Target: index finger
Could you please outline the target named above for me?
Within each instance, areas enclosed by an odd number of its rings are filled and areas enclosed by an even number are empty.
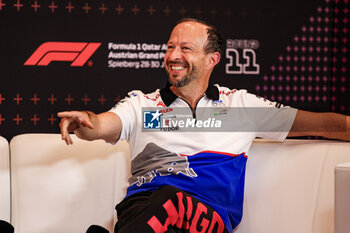
[[[61,118],[68,117],[74,117],[76,116],[76,112],[72,111],[66,111],[62,112],[58,112],[57,115],[57,116]]]

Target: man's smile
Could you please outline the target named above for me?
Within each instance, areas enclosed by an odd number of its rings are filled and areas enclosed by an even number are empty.
[[[168,62],[168,66],[170,71],[175,72],[179,72],[184,70],[189,67],[187,63],[183,62]]]
[[[185,69],[185,67],[180,65],[172,65],[170,66],[171,70],[176,71],[180,71],[184,69]]]

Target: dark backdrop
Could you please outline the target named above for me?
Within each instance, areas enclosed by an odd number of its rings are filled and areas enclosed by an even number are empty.
[[[315,111],[331,111],[349,114],[349,28],[349,0],[281,1],[277,0],[263,1],[256,0],[234,1],[183,0],[171,1],[158,0],[140,1],[121,0],[117,1],[105,0],[58,0],[54,1],[32,0],[0,0],[0,134],[9,140],[17,134],[32,132],[59,132],[57,112],[64,110],[91,110],[98,113],[108,110],[131,90],[138,89],[148,92],[165,85],[167,77],[162,67],[162,55],[166,51],[162,47],[167,41],[172,28],[179,19],[186,16],[202,19],[218,27],[225,39],[226,50],[220,63],[213,73],[212,81],[231,88],[242,88],[259,95],[298,108]],[[26,61],[43,44],[48,42],[58,42],[62,47],[47,47],[34,63],[25,65]],[[72,66],[74,59],[81,57],[89,58],[79,66]],[[100,44],[96,51],[89,52],[87,48],[94,43]],[[72,48],[61,42],[74,42]],[[58,61],[63,55],[66,61]],[[82,47],[74,47],[83,42]]]

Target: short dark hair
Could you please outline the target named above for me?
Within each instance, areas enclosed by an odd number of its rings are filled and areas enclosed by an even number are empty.
[[[207,55],[208,53],[217,52],[221,54],[219,55],[222,55],[224,48],[224,41],[221,35],[216,27],[212,25],[205,22],[205,21],[193,18],[182,18],[182,19],[178,21],[177,25],[181,23],[188,22],[196,22],[204,25],[208,27],[207,32],[207,43],[204,48],[204,51]]]

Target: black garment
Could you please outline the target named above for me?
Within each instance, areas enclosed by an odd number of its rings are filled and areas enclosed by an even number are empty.
[[[100,226],[96,225],[92,225],[87,229],[86,233],[108,233],[110,232],[106,229]]]
[[[9,223],[5,221],[1,220],[0,221],[0,232],[3,233],[13,233],[14,231],[14,227]]]
[[[127,198],[117,205],[116,209],[118,214],[118,221],[115,227],[115,233],[186,233],[204,232],[207,233],[228,233],[221,218],[215,210],[184,191],[172,186],[164,186],[153,192],[148,191],[135,194]]]

